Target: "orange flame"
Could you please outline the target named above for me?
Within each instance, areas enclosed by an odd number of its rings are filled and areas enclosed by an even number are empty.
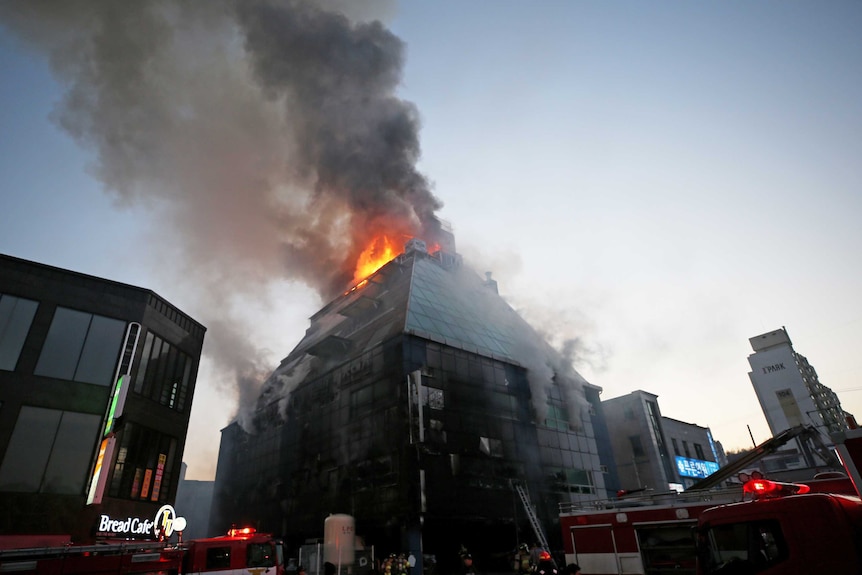
[[[357,283],[369,276],[391,260],[397,255],[394,245],[387,235],[380,234],[374,238],[360,255],[357,261],[353,283]]]

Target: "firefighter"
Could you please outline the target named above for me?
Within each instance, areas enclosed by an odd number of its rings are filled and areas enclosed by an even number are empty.
[[[407,560],[403,553],[402,553],[397,556],[395,563],[395,573],[398,575],[407,575],[408,569],[408,565]]]
[[[472,555],[463,545],[459,553],[461,560],[462,567],[461,571],[462,575],[475,574],[476,572],[473,562]]]
[[[531,561],[529,548],[526,543],[522,543],[517,550],[515,557],[515,572],[521,575],[527,575],[531,570]]]
[[[530,549],[530,558],[531,568],[535,570],[539,563],[541,554],[542,554],[543,550],[538,543],[533,543]]]

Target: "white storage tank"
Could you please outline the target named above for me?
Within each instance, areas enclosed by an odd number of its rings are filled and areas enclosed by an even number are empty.
[[[332,514],[324,521],[324,561],[337,566],[351,566],[354,561],[355,535],[355,524],[354,519],[351,515],[343,514]]]

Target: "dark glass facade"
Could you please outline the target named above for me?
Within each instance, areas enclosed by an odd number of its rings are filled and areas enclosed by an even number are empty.
[[[314,315],[305,337],[267,381],[252,421],[231,424],[222,433],[210,531],[215,534],[235,523],[251,522],[297,546],[308,538],[321,537],[326,516],[342,512],[355,517],[357,534],[381,553],[404,552],[435,554],[442,568],[451,566],[461,545],[475,553],[481,571],[510,570],[507,552],[536,538],[512,484],[524,486],[552,549],[561,549],[557,504],[605,496],[607,487],[602,469],[609,454],[599,454],[593,424],[599,389],[586,383],[487,283],[453,257],[410,249],[370,277],[368,283],[347,292]]]
[[[148,290],[0,254],[0,510],[0,535],[65,534],[74,542],[96,541],[99,516],[152,518],[162,504],[174,501],[205,328]],[[93,497],[98,486],[92,480],[100,449],[109,439],[113,446],[102,465],[103,483],[100,501]],[[109,406],[121,375],[130,388],[119,408],[123,415],[109,418]]]

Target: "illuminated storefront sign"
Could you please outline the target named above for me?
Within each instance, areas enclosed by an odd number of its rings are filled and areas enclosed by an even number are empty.
[[[185,527],[185,520],[177,515],[172,505],[164,505],[156,513],[153,519],[134,517],[128,517],[124,519],[116,519],[104,514],[100,516],[97,532],[102,536],[108,535],[113,536],[121,535],[126,536],[147,536],[147,538],[169,538],[175,531],[179,531]]]
[[[139,535],[152,535],[155,523],[151,520],[134,517],[129,517],[123,520],[115,520],[107,515],[101,515],[99,525],[98,532],[106,534]]]
[[[675,458],[677,470],[681,477],[704,478],[718,470],[719,466],[716,462],[693,459],[677,456]]]

